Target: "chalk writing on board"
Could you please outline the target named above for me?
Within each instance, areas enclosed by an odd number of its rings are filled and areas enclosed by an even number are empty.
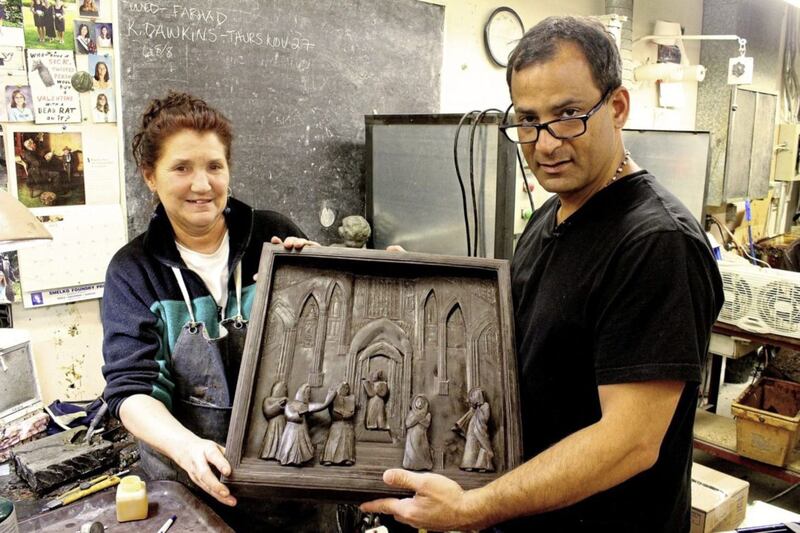
[[[76,69],[72,51],[62,50],[27,49],[29,78],[33,99],[33,107],[36,124],[59,123],[72,123],[81,121],[80,104],[79,95],[71,85],[71,78]]]
[[[167,7],[151,2],[123,2],[123,7],[134,13],[158,14],[161,18],[176,21],[155,23],[136,19],[129,20],[126,28],[127,36],[190,42],[226,43],[235,46],[256,46],[291,51],[309,52],[316,46],[311,40],[295,30],[289,31],[252,31],[227,24],[229,17],[223,10],[202,9],[176,4]],[[143,53],[144,57],[155,57],[151,50],[147,47]],[[165,57],[170,58],[165,54],[161,54]]]
[[[333,206],[339,215],[365,213],[364,113],[431,113],[438,110],[445,7],[417,0],[119,0],[117,33],[124,65],[122,78],[126,144],[130,141],[150,98],[165,94],[168,89],[188,90],[220,109],[235,123],[232,192],[256,208],[278,210],[293,219],[309,235],[325,242],[339,239],[335,226],[324,227],[318,218],[323,205]],[[153,207],[145,185],[126,149],[126,183],[130,236],[146,229]]]

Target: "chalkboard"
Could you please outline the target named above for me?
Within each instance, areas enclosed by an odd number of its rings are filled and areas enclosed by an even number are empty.
[[[148,99],[166,94],[169,89],[186,90],[204,99],[227,115],[234,124],[231,185],[234,195],[257,208],[278,210],[293,219],[311,237],[325,243],[339,240],[335,229],[344,216],[364,213],[364,115],[375,113],[430,113],[438,111],[444,16],[443,7],[416,0],[274,0],[122,1],[119,6],[119,28],[126,169],[126,190],[130,238],[145,230],[153,208],[152,197],[135,168],[129,147]],[[321,212],[331,209],[336,219],[330,227],[322,226]]]

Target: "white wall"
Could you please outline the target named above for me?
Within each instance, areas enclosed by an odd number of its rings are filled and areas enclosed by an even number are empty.
[[[484,25],[495,8],[502,6],[510,7],[518,13],[526,30],[547,16],[568,14],[579,15],[603,14],[604,0],[508,0],[501,2],[493,0],[442,0],[434,3],[445,5],[445,23],[440,112],[446,113],[464,113],[470,110],[494,107],[505,109],[510,102],[505,77],[505,69],[491,62],[484,45]]]
[[[26,309],[16,303],[13,308],[14,327],[28,330],[43,402],[48,404],[57,399],[68,401],[90,400],[98,396],[104,388],[104,382],[100,370],[103,363],[101,347],[102,335],[98,299],[83,302],[32,309]]]

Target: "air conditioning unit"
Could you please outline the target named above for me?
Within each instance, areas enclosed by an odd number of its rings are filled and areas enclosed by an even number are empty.
[[[781,270],[760,268],[748,264],[725,261],[718,262],[723,282],[725,300],[718,321],[729,323],[751,332],[772,334],[795,338],[800,338],[800,273]]]

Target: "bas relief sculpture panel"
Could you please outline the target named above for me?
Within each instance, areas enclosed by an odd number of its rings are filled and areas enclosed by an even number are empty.
[[[500,293],[497,273],[451,276],[442,268],[417,267],[384,269],[360,267],[352,271],[347,260],[333,260],[323,268],[318,261],[303,265],[305,252],[292,256],[274,252],[272,279],[265,301],[266,312],[260,344],[245,356],[255,360],[249,413],[233,415],[247,420],[235,425],[242,432],[240,461],[258,472],[292,472],[295,476],[313,472],[328,477],[361,468],[392,467],[444,473],[461,481],[460,473],[480,486],[516,464],[519,458],[515,361],[508,320],[502,319],[501,303],[509,299]]]

